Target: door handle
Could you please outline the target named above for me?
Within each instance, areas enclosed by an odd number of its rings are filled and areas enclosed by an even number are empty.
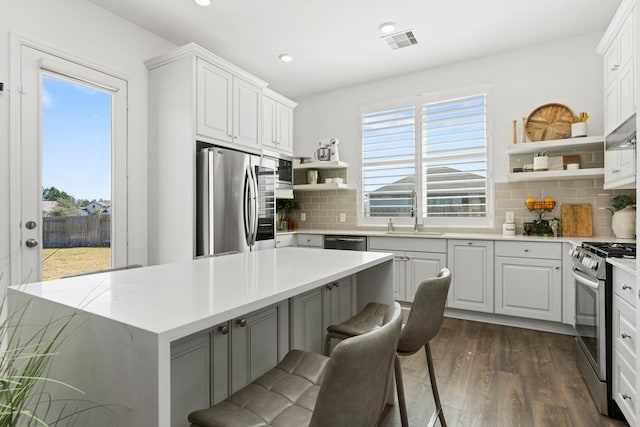
[[[25,223],[25,227],[29,230],[32,230],[36,228],[36,222],[34,221],[28,221]]]
[[[25,245],[29,248],[33,248],[37,246],[38,245],[38,241],[32,238],[25,240]]]

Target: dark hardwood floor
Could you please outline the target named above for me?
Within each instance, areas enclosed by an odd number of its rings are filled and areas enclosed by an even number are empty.
[[[623,427],[629,425],[600,415],[576,366],[573,353],[573,337],[569,336],[449,318],[445,318],[440,333],[431,343],[438,385],[448,426],[508,427],[517,426],[573,426],[577,427],[606,426]],[[401,358],[410,426],[425,426],[434,408],[424,353],[424,349],[412,356]],[[401,426],[398,408],[387,407],[380,427],[397,427]]]

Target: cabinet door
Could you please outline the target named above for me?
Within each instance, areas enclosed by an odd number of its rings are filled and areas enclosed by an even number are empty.
[[[277,134],[276,130],[277,126],[276,119],[277,121],[277,102],[269,97],[263,96],[262,101],[262,143],[264,147],[277,148]]]
[[[496,273],[495,294],[495,309],[496,313],[543,320],[554,321],[558,322],[562,320],[561,313],[562,282],[561,261],[557,260],[529,258],[496,257],[495,264]]]
[[[447,265],[446,254],[437,253],[415,252],[406,252],[406,256],[405,260],[406,266],[405,297],[405,301],[412,302],[419,285],[426,279],[436,277],[440,270]]]
[[[231,340],[231,392],[234,393],[277,365],[279,358],[279,313],[278,306],[271,306],[232,321]]]
[[[292,154],[293,150],[293,109],[290,108],[282,104],[278,103],[277,106],[277,124],[276,128],[277,132],[277,144],[278,149],[286,153]]]
[[[608,134],[616,128],[619,123],[618,119],[619,115],[618,113],[619,109],[618,102],[618,82],[615,80],[604,87],[604,126],[605,134]],[[606,167],[606,160],[605,163],[605,168]]]
[[[232,128],[233,124],[232,117],[233,77],[230,73],[215,66],[205,61],[197,59],[197,85],[196,89],[197,109],[197,133],[204,136],[228,142],[233,140]]]
[[[403,251],[397,251],[380,249],[370,250],[371,252],[383,252],[394,253],[393,266],[394,271],[393,288],[393,299],[397,301],[406,301],[405,291],[406,275],[406,253]]]
[[[331,324],[336,324],[341,323],[349,319],[354,314],[353,307],[352,290],[351,278],[349,277],[332,283],[325,286],[323,293],[325,328]]]
[[[234,90],[233,103],[233,130],[234,142],[245,147],[256,148],[260,148],[260,114],[262,105],[261,100],[261,89],[257,86],[234,76],[233,92]]]
[[[171,344],[171,427],[186,426],[190,426],[187,417],[190,412],[210,406],[210,337],[208,333],[192,336]]]
[[[325,331],[322,320],[323,308],[323,295],[322,288],[318,288],[301,295],[296,296],[291,299],[291,324],[290,328],[291,338],[291,348],[299,349],[322,354],[323,338]]]
[[[494,252],[494,245],[492,241],[469,240],[448,240],[448,261],[452,277],[452,281],[448,296],[448,307],[491,313],[494,313],[494,268],[493,264]]]

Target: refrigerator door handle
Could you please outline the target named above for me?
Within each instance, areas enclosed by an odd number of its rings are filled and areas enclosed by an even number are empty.
[[[247,167],[245,171],[244,181],[243,186],[243,220],[244,224],[245,240],[248,246],[251,246],[251,242],[252,226],[251,222],[252,218],[252,207],[251,194],[252,190],[251,185],[251,176],[250,167]]]
[[[253,192],[252,199],[252,218],[253,222],[251,242],[251,247],[255,244],[257,236],[258,228],[258,190],[257,175],[254,168],[252,166],[251,170],[252,180],[252,188]]]

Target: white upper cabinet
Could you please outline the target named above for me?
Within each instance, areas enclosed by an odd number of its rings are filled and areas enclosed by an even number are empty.
[[[259,130],[261,106],[261,87],[236,76],[198,57],[197,62],[197,88],[196,92],[197,104],[197,134],[222,141],[256,149],[260,149],[260,134]]]
[[[262,101],[262,141],[263,147],[272,149],[285,154],[292,155],[293,151],[293,110],[298,104],[268,89],[264,89]]]
[[[604,75],[604,125],[605,135],[612,131],[635,112],[635,79],[634,75],[635,65],[635,23],[634,2],[626,0],[622,3],[596,50],[603,55]]]

